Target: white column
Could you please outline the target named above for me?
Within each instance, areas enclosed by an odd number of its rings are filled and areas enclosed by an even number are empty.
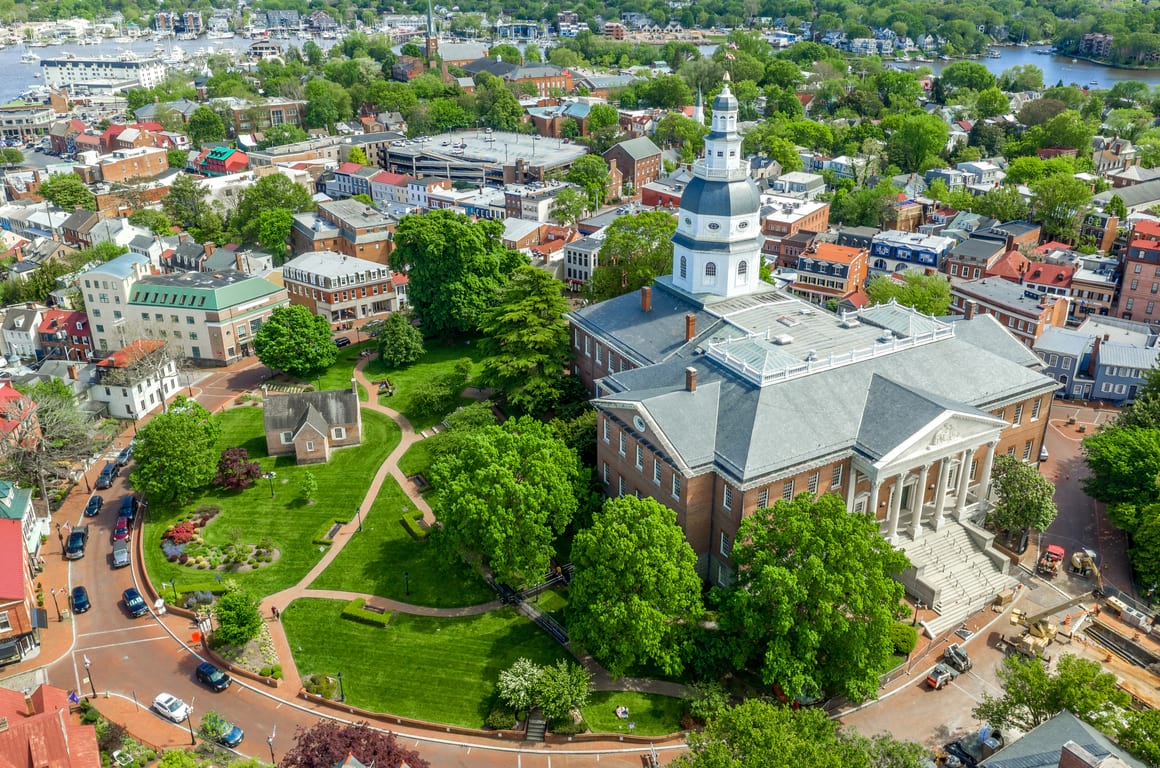
[[[848,512],[853,512],[855,503],[857,479],[857,471],[851,462],[849,469],[847,481],[846,504]]]
[[[935,501],[934,523],[933,527],[937,531],[942,525],[947,494],[947,488],[951,463],[950,457],[944,457],[940,463]]]
[[[971,464],[974,449],[969,448],[964,450],[961,461],[954,515],[956,520],[961,520],[965,507],[970,474]]]
[[[912,500],[912,517],[910,529],[910,535],[912,539],[916,540],[920,537],[921,529],[921,520],[927,481],[931,465],[927,463],[920,469],[919,482],[916,487],[918,492]]]
[[[887,539],[893,543],[897,537],[897,531],[899,523],[903,490],[903,483],[905,479],[905,473],[901,473],[894,477],[894,485],[888,517],[888,526]]]
[[[877,512],[879,500],[879,494],[881,487],[881,480],[876,477],[872,479],[872,486],[870,494],[868,512],[873,519],[877,520]]]
[[[991,487],[991,476],[993,465],[993,460],[995,451],[997,444],[997,440],[987,443],[980,474],[980,479],[978,485],[978,496],[981,501],[988,499]]]

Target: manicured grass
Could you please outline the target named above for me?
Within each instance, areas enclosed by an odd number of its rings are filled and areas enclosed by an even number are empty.
[[[567,592],[562,589],[550,589],[532,598],[532,604],[541,612],[549,615],[562,625],[565,625],[564,612],[568,604]]]
[[[432,439],[439,439],[435,437],[418,441],[409,448],[398,461],[398,468],[408,477],[418,474],[427,475],[433,459],[430,448]]]
[[[336,362],[319,378],[322,390],[341,389],[349,389],[353,371],[359,359],[359,353],[365,349],[374,349],[374,341],[364,341],[359,344],[354,344],[340,349]],[[359,384],[359,395],[361,401],[368,401],[368,395],[365,387]],[[317,381],[304,381],[304,383],[317,385]]]
[[[567,653],[538,628],[508,607],[476,617],[442,619],[396,614],[387,628],[379,629],[340,618],[343,602],[312,599],[297,600],[283,611],[282,620],[292,649],[300,674],[344,674],[345,696],[352,705],[377,711],[468,727],[481,727],[489,711],[498,674],[518,658],[527,657],[540,664],[551,664]]]
[[[363,525],[363,531],[355,534],[335,559],[310,587],[316,589],[333,589],[373,594],[417,605],[437,607],[458,607],[482,603],[496,598],[496,594],[472,568],[462,561],[449,563],[429,540],[416,541],[400,522],[404,508],[409,515],[416,509],[393,479],[388,477]],[[410,594],[406,592],[404,572],[409,574]]]
[[[635,722],[635,727],[631,732],[637,735],[659,736],[681,731],[680,721],[686,704],[683,699],[660,695],[634,692],[594,692],[582,711],[591,731],[601,733],[629,733],[628,722]],[[626,706],[629,710],[629,716],[626,720],[617,718],[615,711],[618,706]]]
[[[151,505],[144,533],[145,564],[155,585],[176,579],[179,591],[196,584],[215,583],[215,573],[224,573],[258,595],[266,595],[296,584],[323,555],[312,540],[329,519],[353,517],[380,465],[401,439],[397,425],[384,415],[364,409],[362,445],[334,451],[328,464],[297,466],[293,456],[268,458],[262,430],[263,408],[241,406],[221,414],[222,434],[219,449],[237,446],[246,447],[252,459],[259,461],[263,469],[277,472],[272,499],[269,482],[263,478],[242,492],[227,492],[211,486],[187,505]],[[256,571],[232,573],[191,568],[166,561],[160,545],[162,535],[182,514],[208,504],[220,505],[223,511],[202,532],[208,545],[224,546],[236,540],[257,545],[265,537],[272,539],[281,556]],[[317,503],[309,504],[301,497],[300,482],[306,471],[313,472],[318,484]]]
[[[363,371],[370,380],[389,378],[395,389],[395,395],[381,398],[381,403],[402,413],[417,430],[421,431],[439,423],[447,414],[432,418],[420,418],[411,411],[410,400],[412,393],[417,386],[432,381],[453,371],[456,362],[463,358],[470,358],[476,366],[484,358],[476,341],[455,343],[445,346],[435,346],[433,342],[428,344],[426,354],[416,364],[400,369],[387,369],[378,357],[371,360]],[[461,398],[458,404],[471,402],[465,398]]]

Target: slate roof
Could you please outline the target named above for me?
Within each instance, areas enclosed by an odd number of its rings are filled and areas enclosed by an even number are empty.
[[[1145,207],[1160,200],[1160,180],[1154,180],[1126,187],[1104,191],[1094,196],[1093,201],[1096,205],[1106,205],[1113,195],[1118,195],[1129,210],[1138,207]]]
[[[1160,354],[1160,348],[1155,347],[1147,348],[1136,345],[1111,342],[1105,342],[1100,347],[1098,355],[1098,364],[1102,367],[1110,366],[1131,368],[1146,371],[1154,367]]]
[[[1069,741],[1076,743],[1097,759],[1115,755],[1133,768],[1145,768],[1145,764],[1131,756],[1094,728],[1065,710],[1038,726],[1016,741],[979,763],[980,768],[1056,768],[1059,764],[1062,746]]]
[[[1071,356],[1079,359],[1092,347],[1093,335],[1075,330],[1051,326],[1046,328],[1034,344],[1035,351],[1042,353],[1053,353]]]
[[[978,409],[968,408],[914,388],[908,388],[880,374],[873,374],[855,444],[856,449],[864,455],[874,460],[881,458],[896,449],[931,422],[948,413],[966,413],[988,419],[994,419],[992,415]]]
[[[613,149],[619,147],[633,159],[639,161],[658,155],[661,151],[652,140],[645,136],[642,136],[620,142],[604,153],[606,155]]]
[[[266,433],[290,430],[296,434],[306,424],[320,429],[321,434],[326,435],[330,425],[342,425],[358,422],[359,399],[350,389],[297,393],[267,397],[264,403],[264,429]]]

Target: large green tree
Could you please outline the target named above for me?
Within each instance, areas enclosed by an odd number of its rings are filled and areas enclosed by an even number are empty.
[[[652,283],[657,276],[671,274],[673,253],[672,236],[676,229],[677,219],[670,212],[658,210],[620,216],[608,226],[599,252],[598,263],[588,287],[589,296],[594,301],[601,301],[637,290]]]
[[[220,115],[208,106],[200,106],[192,112],[187,123],[186,129],[192,144],[195,148],[207,143],[223,141],[227,135],[225,124]]]
[[[1057,516],[1057,509],[1053,499],[1054,485],[1040,474],[1036,466],[1027,463],[1012,455],[1001,455],[995,458],[992,473],[992,479],[997,500],[989,520],[1000,530],[1014,531],[1031,528],[1040,531],[1045,531]]]
[[[154,502],[187,501],[198,490],[208,485],[216,475],[218,460],[217,442],[221,429],[217,419],[198,403],[179,395],[166,412],[155,416],[138,430],[134,455],[136,465],[130,477],[131,485]]]
[[[588,198],[574,187],[569,186],[561,190],[554,198],[552,212],[556,219],[564,226],[574,227],[590,206],[590,202]]]
[[[92,455],[97,448],[97,424],[82,407],[69,387],[60,378],[18,385],[17,389],[24,395],[24,399],[8,401],[1,416],[11,424],[7,432],[5,449],[0,455],[0,463],[9,481],[18,481],[39,488],[43,499],[48,497],[48,478],[64,479],[72,466]]]
[[[615,677],[637,664],[654,664],[668,675],[682,672],[691,628],[702,614],[701,581],[696,571],[696,556],[676,521],[676,513],[651,498],[625,497],[607,500],[590,527],[576,533],[571,554],[577,570],[571,584],[568,623],[570,638],[594,655]]]
[[[325,318],[314,314],[305,306],[290,305],[275,309],[254,335],[253,340],[255,353],[262,362],[273,369],[280,370],[298,379],[310,379],[330,367],[337,360],[338,349],[333,340],[331,327]]]
[[[1083,444],[1091,474],[1084,482],[1085,493],[1110,505],[1122,504],[1145,505],[1156,501],[1158,494],[1156,481],[1160,474],[1160,430],[1129,426],[1105,428],[1085,438]]]
[[[549,426],[526,417],[475,430],[464,436],[456,453],[440,456],[430,471],[439,493],[435,508],[449,540],[460,548],[480,553],[500,580],[516,583],[537,583],[546,572],[555,553],[555,540],[566,528],[577,508],[575,489],[579,476],[579,462],[574,452],[554,436]]]
[[[218,626],[214,633],[214,640],[235,647],[241,647],[258,636],[264,623],[258,609],[259,603],[258,598],[236,585],[232,585],[215,603],[214,612]]]
[[[210,203],[208,189],[200,184],[192,175],[181,173],[174,177],[169,191],[162,202],[164,211],[174,224],[189,232],[198,242],[218,241],[222,233],[223,223],[221,218]]]
[[[309,190],[280,173],[274,173],[263,177],[242,191],[239,196],[237,205],[231,217],[231,229],[235,229],[248,239],[259,240],[262,226],[260,219],[263,212],[280,209],[295,214],[313,210],[316,207]]]
[[[503,226],[498,220],[472,222],[468,217],[445,208],[418,215],[407,215],[400,221],[395,234],[396,249],[390,256],[391,269],[409,276],[408,299],[426,335],[444,337],[476,331],[484,311],[492,305],[497,291],[517,267],[527,263],[524,256],[505,247],[502,242]]]
[[[396,368],[411,364],[419,360],[425,353],[422,333],[411,323],[409,314],[402,312],[393,312],[383,323],[376,341],[381,361],[389,368]]]
[[[82,208],[96,211],[96,200],[95,196],[79,176],[73,173],[57,173],[49,176],[39,187],[39,195],[57,206],[67,211],[71,211],[77,208]]]
[[[563,392],[566,368],[570,358],[568,343],[568,325],[564,317],[569,308],[562,295],[563,285],[542,269],[527,265],[514,270],[505,286],[501,287],[492,306],[485,310],[480,320],[481,346],[486,356],[480,367],[480,382],[501,391],[514,408],[523,413],[539,413],[557,404]]]
[[[860,701],[875,696],[881,676],[894,661],[890,631],[901,612],[903,586],[895,579],[910,563],[880,535],[878,523],[870,515],[849,513],[842,498],[830,493],[815,500],[804,493],[791,500],[779,500],[773,507],[760,509],[742,521],[731,555],[736,565],[736,582],[722,604],[720,632],[731,639],[735,666],[753,666],[767,685],[779,685],[789,696],[822,691]]]
[[[1041,223],[1045,236],[1073,243],[1077,239],[1080,217],[1093,196],[1091,188],[1086,182],[1069,175],[1059,174],[1042,179],[1032,185],[1033,197],[1032,207],[1037,220]]]
[[[588,196],[594,209],[598,207],[607,189],[610,170],[608,164],[599,155],[589,154],[576,159],[566,177],[568,181],[578,185]]]
[[[943,275],[929,275],[908,269],[902,276],[902,283],[889,276],[874,276],[867,287],[868,298],[875,304],[887,303],[892,299],[905,306],[913,307],[923,314],[943,316],[948,314],[951,298],[949,284]]]
[[[903,172],[917,172],[937,161],[938,155],[945,149],[949,136],[949,128],[943,120],[936,116],[923,113],[917,113],[903,118],[901,124],[890,136],[888,143],[889,159],[900,167]]]
[[[997,674],[1005,693],[997,698],[985,693],[982,701],[974,710],[975,717],[1000,728],[1013,727],[1026,733],[1065,709],[1096,727],[1107,728],[1113,721],[1117,709],[1125,709],[1130,702],[1130,695],[1119,688],[1115,675],[1104,671],[1098,662],[1067,654],[1061,655],[1053,673],[1038,659],[1029,659],[1017,654],[1007,656]]]
[[[536,701],[549,721],[566,719],[573,710],[580,710],[587,702],[592,689],[592,675],[582,666],[566,659],[560,659],[557,663],[543,668]]]

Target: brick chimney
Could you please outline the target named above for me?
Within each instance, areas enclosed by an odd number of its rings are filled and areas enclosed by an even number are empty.
[[[1005,251],[1011,251],[1016,250],[1015,237],[1008,232],[1005,243]]]
[[[68,373],[68,377],[73,380],[78,380],[78,369],[76,365],[69,365],[67,368]]]
[[[641,311],[645,313],[651,312],[652,306],[652,289],[650,286],[646,286],[641,289]]]
[[[686,342],[690,341],[696,336],[696,316],[692,313],[687,313],[685,316],[685,338]]]
[[[352,391],[357,399],[359,395],[357,380],[353,377],[350,379]]]
[[[1101,338],[1097,336],[1094,340],[1088,363],[1086,370],[1088,377],[1094,377],[1098,361],[1098,355],[1102,342],[1109,340],[1110,335],[1106,334]]]
[[[30,693],[24,693],[24,699],[26,714],[29,718],[37,714],[36,707],[33,697]]]
[[[216,245],[213,241],[208,241],[203,245],[205,256],[208,257],[212,255],[216,249]]]
[[[965,319],[969,320],[975,317],[977,309],[977,301],[968,299],[964,305],[964,315]]]
[[[691,393],[696,391],[697,387],[697,368],[690,366],[685,369],[685,390]]]

